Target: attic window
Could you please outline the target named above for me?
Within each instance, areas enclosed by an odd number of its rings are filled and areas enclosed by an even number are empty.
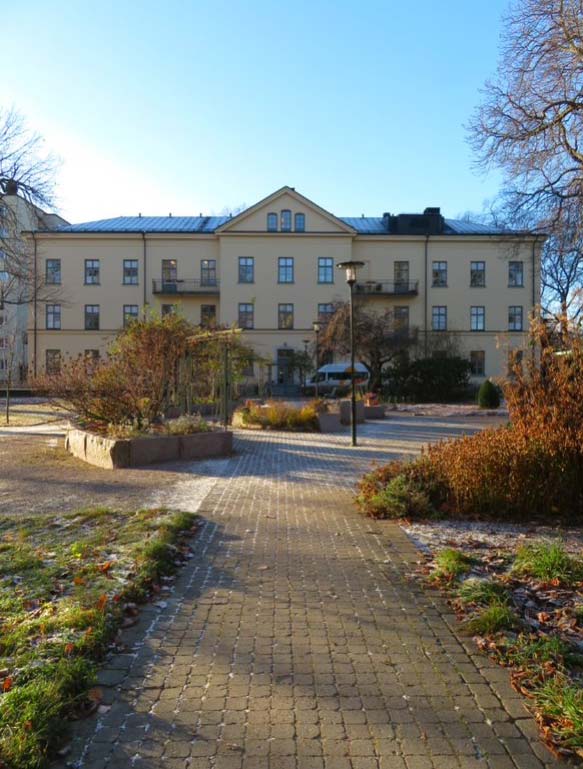
[[[295,213],[295,232],[305,232],[305,214],[301,213]]]
[[[292,218],[291,211],[286,209],[281,211],[281,231],[286,232],[290,232],[292,228]]]
[[[267,231],[272,232],[276,232],[278,228],[278,217],[276,213],[267,213]]]

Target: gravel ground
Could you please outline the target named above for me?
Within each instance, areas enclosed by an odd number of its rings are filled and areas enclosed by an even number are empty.
[[[561,540],[568,551],[577,554],[583,553],[583,528],[561,528],[539,525],[480,522],[440,521],[438,522],[406,523],[401,526],[416,545],[424,552],[430,554],[447,547],[453,547],[464,550],[491,549],[512,552],[522,545],[541,540]]]
[[[0,429],[0,515],[17,516],[33,514],[48,514],[88,507],[100,506],[129,510],[161,504],[171,506],[175,503],[183,509],[195,508],[221,473],[225,460],[210,462],[187,462],[136,469],[107,470],[89,465],[69,455],[64,449],[62,427],[53,425],[41,428]]]

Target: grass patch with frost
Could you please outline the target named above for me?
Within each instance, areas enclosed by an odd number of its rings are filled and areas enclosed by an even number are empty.
[[[474,559],[460,551],[452,548],[447,548],[439,552],[435,560],[435,569],[433,572],[432,577],[437,580],[441,579],[450,580],[455,579],[471,571]]]
[[[506,604],[508,601],[508,593],[505,587],[501,584],[490,580],[471,578],[464,581],[459,588],[458,595],[459,599],[465,604],[474,604],[480,606],[488,606],[494,604]]]
[[[517,574],[522,574],[546,582],[556,581],[564,585],[569,585],[583,578],[583,563],[569,555],[561,543],[548,543],[542,542],[518,548],[513,569]]]
[[[517,617],[507,604],[494,603],[481,610],[481,611],[463,623],[463,627],[466,632],[475,635],[488,635],[515,628],[518,624]]]
[[[193,530],[196,515],[159,509],[128,512],[96,508],[53,517],[0,518],[0,764],[15,769],[39,769],[45,767],[66,738],[68,717],[83,713],[95,675],[96,665],[112,645],[124,619],[128,602],[145,600],[162,579],[175,571],[189,550],[185,539]]]

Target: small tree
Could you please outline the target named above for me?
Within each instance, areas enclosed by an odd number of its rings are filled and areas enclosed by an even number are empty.
[[[370,389],[375,392],[381,389],[383,368],[413,345],[417,338],[416,330],[410,328],[396,317],[392,309],[376,311],[357,301],[354,308],[354,331],[356,359],[364,364],[370,372]],[[320,335],[319,348],[321,355],[337,353],[346,357],[350,352],[350,309],[348,303],[338,303],[333,314]]]
[[[196,328],[178,315],[157,316],[150,315],[132,323],[118,335],[109,348],[107,358],[97,361],[87,356],[82,356],[64,363],[59,372],[42,374],[34,383],[37,388],[75,411],[84,422],[104,429],[109,424],[133,424],[139,429],[143,429],[162,416],[175,399],[177,390],[181,385],[181,365],[186,358],[194,353],[197,345],[192,340]]]

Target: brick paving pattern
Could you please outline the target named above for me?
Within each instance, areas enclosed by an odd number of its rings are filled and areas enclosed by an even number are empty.
[[[510,689],[508,673],[477,654],[470,640],[455,635],[455,620],[437,597],[406,578],[418,554],[398,525],[359,517],[351,503],[352,483],[373,458],[416,449],[436,428],[420,420],[408,420],[403,427],[366,426],[361,448],[348,448],[346,436],[305,436],[271,433],[239,435],[237,457],[216,465],[218,476],[199,511],[205,522],[195,542],[195,557],[181,575],[167,606],[146,608],[140,627],[134,629],[132,653],[114,657],[100,675],[110,710],[80,728],[67,762],[87,769],[161,767],[172,769],[539,769],[557,765],[538,739],[522,698]]]

